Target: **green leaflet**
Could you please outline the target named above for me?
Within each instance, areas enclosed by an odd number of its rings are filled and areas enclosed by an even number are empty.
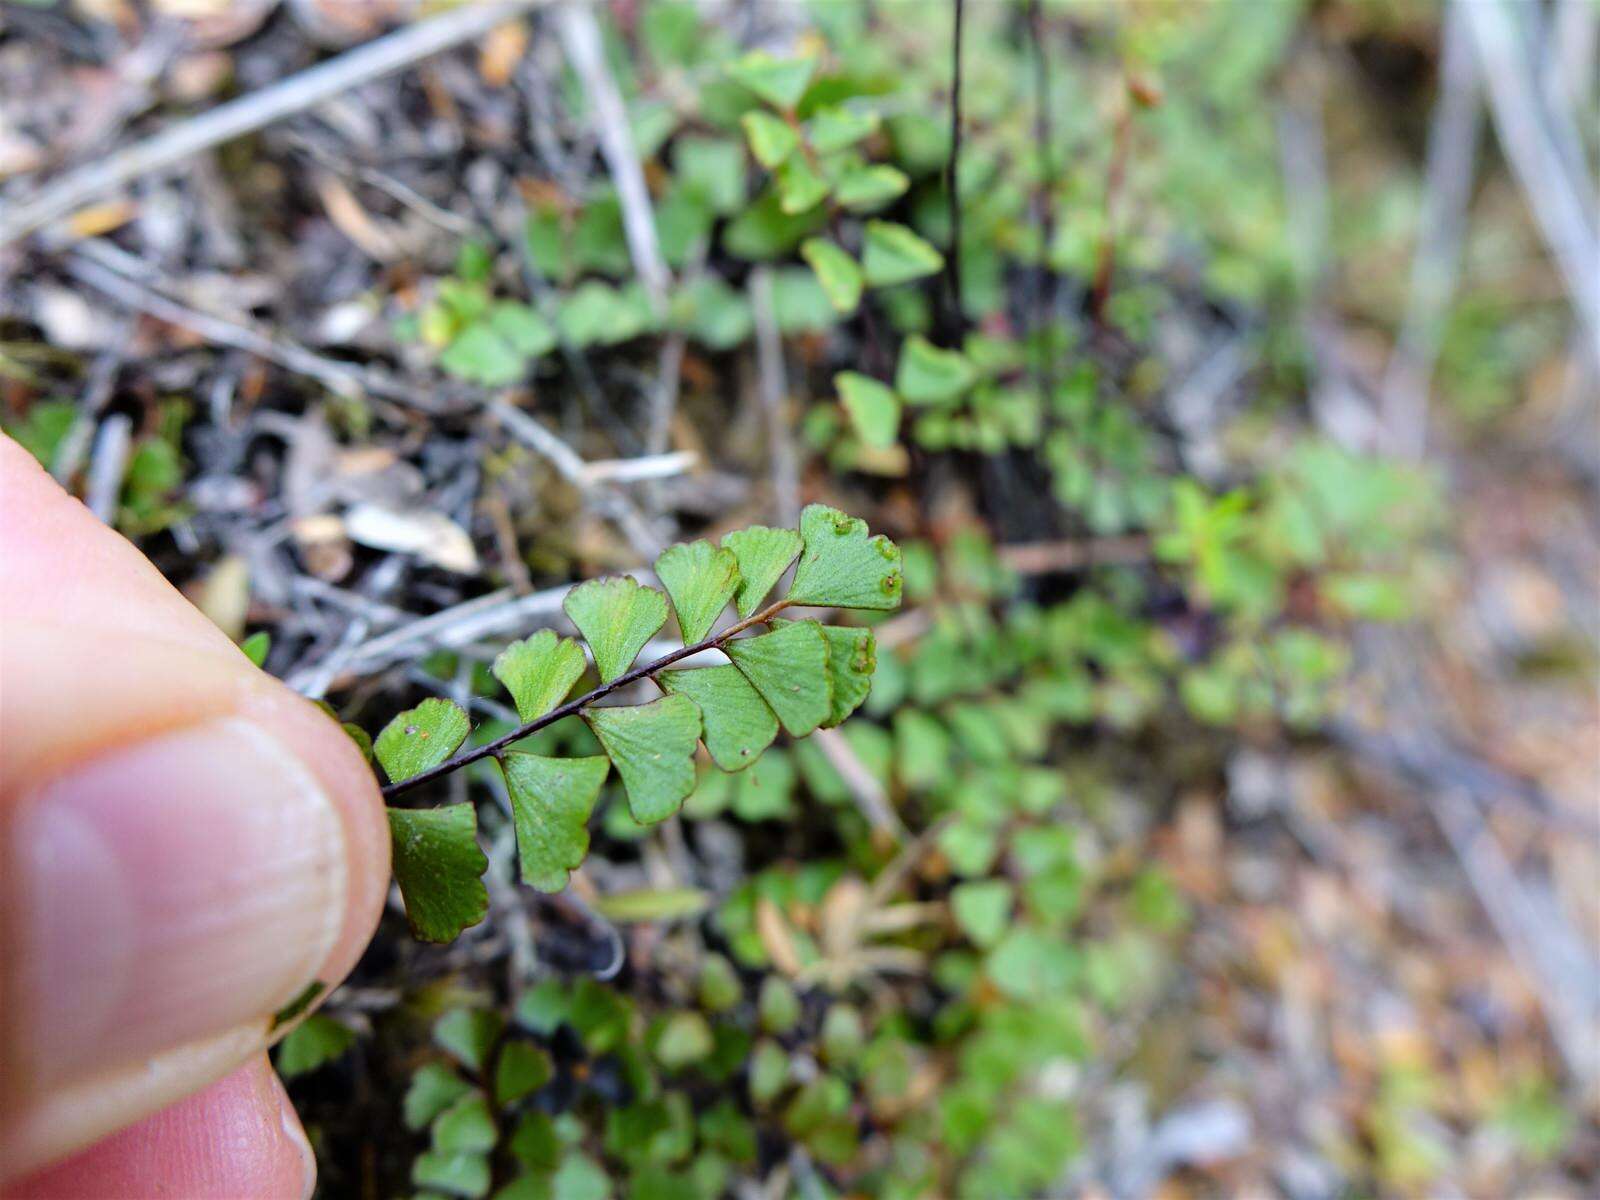
[[[811,238],[802,243],[801,254],[811,266],[830,302],[842,314],[853,313],[860,303],[864,281],[861,268],[847,252],[825,238]]]
[[[525,1041],[508,1041],[502,1049],[496,1067],[494,1090],[497,1105],[502,1106],[515,1102],[546,1084],[554,1074],[550,1056],[543,1050]]]
[[[587,582],[573,589],[564,600],[563,608],[590,647],[602,682],[609,682],[626,672],[647,641],[665,624],[668,604],[660,592],[642,586],[628,575]]]
[[[472,1090],[470,1085],[459,1077],[452,1069],[442,1063],[432,1062],[423,1065],[413,1075],[403,1101],[403,1120],[408,1129],[417,1130],[429,1124],[434,1118]]]
[[[436,697],[421,702],[417,707],[400,713],[385,726],[373,745],[373,753],[392,782],[401,782],[436,766],[448,759],[462,743],[471,727],[466,712],[453,702]]]
[[[443,1153],[486,1152],[493,1149],[497,1140],[497,1131],[484,1094],[475,1090],[459,1100],[436,1118],[431,1127],[431,1135],[434,1148]]]
[[[277,1050],[276,1065],[279,1074],[286,1079],[308,1073],[343,1055],[355,1041],[355,1031],[338,1020],[320,1013],[314,1013],[286,1035]]]
[[[903,172],[890,165],[877,164],[873,165],[858,165],[846,170],[835,183],[835,196],[840,205],[851,211],[868,211],[882,207],[902,194],[909,188],[909,179]]]
[[[920,335],[912,335],[903,344],[897,366],[895,387],[908,402],[915,404],[945,404],[957,399],[973,386],[977,379],[977,371],[970,360],[959,351],[940,349]]]
[[[512,696],[521,720],[526,723],[543,715],[564,700],[583,673],[587,663],[581,646],[571,639],[559,638],[552,630],[542,630],[505,648],[493,661],[492,672]]]
[[[614,763],[626,789],[631,813],[640,824],[655,824],[676,812],[695,785],[693,754],[701,729],[700,711],[691,699],[683,695],[670,695],[644,705],[585,708],[583,716]]]
[[[457,1008],[449,1010],[435,1022],[433,1030],[434,1041],[472,1071],[482,1073],[485,1069],[491,1052],[504,1027],[504,1021],[497,1013],[480,1009]]]
[[[752,51],[728,66],[727,74],[777,109],[792,109],[802,97],[815,69],[815,59],[808,57],[781,59],[762,51]]]
[[[656,678],[668,693],[685,695],[695,702],[701,711],[705,746],[717,765],[726,771],[737,771],[753,763],[777,736],[778,720],[766,703],[735,666],[723,665],[703,668],[664,671]]]
[[[801,535],[794,530],[755,526],[727,534],[722,540],[722,545],[734,553],[740,574],[740,581],[736,597],[736,608],[741,618],[748,618],[756,612],[765,598],[802,549]]]
[[[904,225],[878,220],[867,221],[865,229],[863,259],[867,282],[874,287],[884,287],[907,282],[937,273],[944,265],[943,255],[929,243]]]
[[[953,915],[958,925],[977,946],[988,948],[996,944],[1004,933],[1011,913],[1013,898],[1013,886],[1004,879],[991,879],[962,883],[952,890],[950,900]]]
[[[830,154],[848,147],[877,130],[880,122],[877,113],[859,112],[840,106],[832,106],[819,109],[807,124],[808,140],[817,154]]]
[[[488,864],[476,840],[476,812],[469,802],[428,809],[388,809],[392,848],[393,871],[403,897],[407,918],[414,935],[422,940],[438,942],[452,941],[463,929],[481,922],[487,913],[487,894],[481,878]]]
[[[250,635],[239,642],[239,650],[258,668],[263,667],[271,646],[271,635],[264,631],[259,631]]]
[[[804,548],[787,598],[795,603],[815,606],[883,610],[891,610],[899,606],[902,584],[901,555],[898,546],[882,535],[869,537],[867,524],[834,508],[816,504],[807,506],[801,516],[801,532]]]
[[[824,726],[831,727],[839,725],[864,702],[869,693],[876,665],[875,640],[872,629],[826,625],[821,627],[829,647],[829,671],[832,688],[832,708]]]
[[[826,197],[829,184],[817,171],[805,155],[792,155],[778,170],[777,179],[781,210],[786,214],[794,215],[810,211]]]
[[[730,550],[712,545],[709,541],[700,540],[691,543],[674,545],[661,554],[655,562],[655,571],[671,599],[685,644],[694,644],[704,638],[737,590],[740,580],[739,561]]]
[[[469,1152],[451,1153],[434,1150],[419,1155],[413,1162],[410,1180],[419,1187],[431,1193],[440,1193],[467,1198],[471,1200],[487,1195],[491,1182],[490,1168],[486,1154]]]
[[[558,892],[566,886],[569,870],[582,864],[590,842],[586,825],[611,764],[604,756],[548,758],[515,751],[505,753],[500,760],[512,804],[522,881],[544,892]]]
[[[769,634],[725,643],[724,651],[775,713],[786,732],[795,737],[805,737],[828,719],[832,709],[832,689],[828,671],[829,649],[820,625],[814,621],[787,622]]]
[[[843,405],[858,436],[865,445],[884,448],[894,444],[901,414],[901,402],[895,392],[881,382],[859,373],[846,371],[835,374],[834,381]]]
[[[761,165],[769,170],[775,170],[790,158],[799,145],[799,134],[786,122],[766,112],[752,111],[742,116],[741,121],[753,155]]]

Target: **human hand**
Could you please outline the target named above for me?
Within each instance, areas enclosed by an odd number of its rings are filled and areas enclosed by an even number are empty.
[[[255,667],[130,545],[63,492],[16,443],[0,435],[0,1015],[0,1197],[274,1197],[308,1196],[315,1169],[304,1134],[266,1058],[274,1014],[316,981],[332,986],[353,966],[379,918],[389,874],[387,827],[374,777],[336,723]]]

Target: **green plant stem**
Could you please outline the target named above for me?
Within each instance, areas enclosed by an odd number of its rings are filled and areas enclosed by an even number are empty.
[[[633,668],[614,679],[573,700],[569,701],[489,742],[464,752],[408,779],[384,786],[380,791],[386,801],[486,757],[496,756],[509,745],[566,717],[579,714],[581,710],[614,691],[646,677],[678,661],[709,649],[719,649],[737,634],[755,625],[767,623],[778,613],[791,606],[791,600],[779,600],[757,613],[699,642],[679,648],[652,662]]]

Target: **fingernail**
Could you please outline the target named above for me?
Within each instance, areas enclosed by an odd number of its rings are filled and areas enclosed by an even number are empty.
[[[346,871],[341,822],[331,800],[291,751],[261,729],[240,719],[223,719],[154,738],[103,756],[50,783],[23,802],[13,838],[22,1021],[11,1025],[30,1084],[40,1088],[73,1081],[277,1011],[304,990],[331,951],[345,910]]]

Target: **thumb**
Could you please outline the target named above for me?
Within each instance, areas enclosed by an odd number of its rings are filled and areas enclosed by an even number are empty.
[[[54,1158],[217,1080],[271,1042],[274,1014],[318,982],[331,986],[353,966],[380,913],[388,875],[388,836],[374,777],[336,723],[255,667],[133,548],[69,497],[12,440],[0,439],[0,877],[0,1179]]]

